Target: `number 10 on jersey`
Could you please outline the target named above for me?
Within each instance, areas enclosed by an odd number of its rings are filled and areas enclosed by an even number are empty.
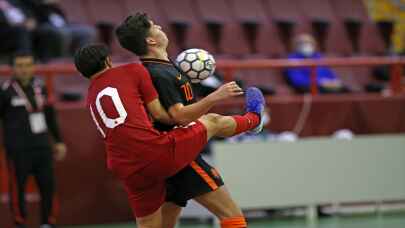
[[[189,82],[187,82],[187,83],[181,86],[181,87],[183,90],[185,97],[187,101],[191,101],[193,98],[193,94],[191,86]]]

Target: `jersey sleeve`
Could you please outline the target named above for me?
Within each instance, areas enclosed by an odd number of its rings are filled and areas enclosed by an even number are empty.
[[[176,84],[175,77],[171,77],[171,75],[164,75],[161,73],[155,72],[151,72],[152,76],[153,83],[160,96],[160,100],[164,108],[168,110],[170,107],[174,105],[179,103],[183,103],[181,95],[178,91],[177,85]]]
[[[154,86],[153,85],[151,77],[149,73],[146,69],[141,66],[140,72],[141,78],[140,76],[139,91],[140,93],[143,99],[143,100],[146,104],[158,98],[158,94]]]

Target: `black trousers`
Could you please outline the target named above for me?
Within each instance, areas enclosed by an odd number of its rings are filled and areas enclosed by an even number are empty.
[[[25,198],[25,193],[27,180],[30,175],[33,175],[40,192],[41,200],[41,224],[54,224],[56,218],[57,208],[55,196],[55,184],[53,168],[53,158],[51,148],[39,148],[26,151],[19,150],[15,151],[7,151],[10,186],[10,204],[14,219],[16,224],[25,224],[27,214]]]

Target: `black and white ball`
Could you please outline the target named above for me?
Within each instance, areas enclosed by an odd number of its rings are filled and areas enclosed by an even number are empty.
[[[203,49],[198,49],[194,48],[192,49],[188,49],[182,52],[177,56],[176,61],[176,65],[190,78],[192,83],[198,83],[212,75],[214,73],[216,65],[215,60],[212,55]]]

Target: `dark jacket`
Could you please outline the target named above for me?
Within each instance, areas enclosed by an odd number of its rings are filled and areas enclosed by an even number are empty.
[[[28,86],[24,88],[15,78],[5,81],[0,89],[0,117],[2,121],[3,132],[4,138],[4,142],[7,152],[35,149],[36,148],[50,148],[49,133],[51,134],[56,142],[61,142],[61,140],[55,114],[53,107],[48,101],[46,91],[41,81],[38,79],[33,78]],[[32,114],[41,114],[45,117],[46,125],[46,129],[36,132],[33,130],[32,119]]]

